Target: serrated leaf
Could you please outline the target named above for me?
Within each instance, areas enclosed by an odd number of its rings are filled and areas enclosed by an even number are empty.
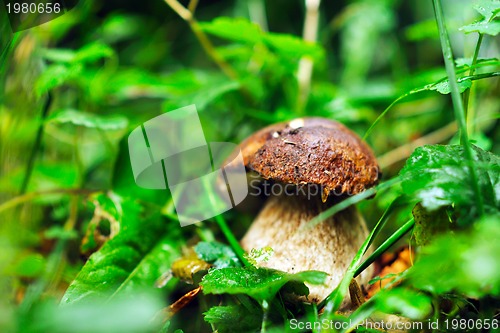
[[[210,34],[226,39],[238,42],[249,43],[254,44],[262,40],[262,31],[258,25],[242,18],[219,17],[210,22],[199,23],[202,30]]]
[[[473,199],[475,194],[472,186],[468,168],[464,154],[463,147],[459,145],[430,145],[417,148],[409,158],[405,166],[400,172],[403,190],[407,195],[414,196],[422,201],[422,206],[431,211],[435,210],[442,206],[455,205],[463,222],[468,222],[476,216],[477,212]],[[485,207],[487,211],[496,211],[500,203],[500,157],[472,145],[475,156],[475,161],[478,172],[480,188],[483,194]]]
[[[237,267],[241,267],[241,264],[236,253],[232,249],[232,248],[224,244],[217,242],[199,242],[194,248],[198,258],[203,260],[214,265],[214,267],[218,268]]]
[[[327,274],[323,272],[315,271],[307,271],[293,274],[265,268],[225,268],[211,270],[203,279],[201,283],[204,293],[211,294],[245,294],[255,299],[260,303],[265,300],[269,300],[273,298],[280,289],[287,283],[291,281],[302,282],[307,282],[313,284],[323,284]]]
[[[121,205],[120,232],[113,238],[106,242],[100,250],[92,254],[66,292],[63,297],[61,303],[66,304],[78,303],[84,301],[90,301],[96,298],[106,297],[124,290],[136,289],[141,286],[148,286],[152,288],[155,280],[166,271],[172,262],[178,255],[178,248],[181,241],[180,234],[180,227],[176,225],[168,225],[157,213],[147,218],[142,217],[142,208],[130,200],[124,200]]]
[[[128,125],[128,118],[119,115],[107,116],[106,117],[77,110],[69,109],[62,109],[64,110],[55,111],[51,116],[47,118],[47,122],[58,123],[62,124],[66,123],[70,123],[77,126],[81,126],[89,128],[95,128],[103,130],[120,130],[125,129]]]

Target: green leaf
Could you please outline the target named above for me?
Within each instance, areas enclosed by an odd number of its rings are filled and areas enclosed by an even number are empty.
[[[454,204],[463,222],[469,222],[476,218],[477,213],[473,198],[474,192],[469,176],[469,172],[464,155],[463,147],[459,145],[430,145],[417,148],[409,158],[405,166],[400,173],[402,180],[402,189],[407,195],[414,196],[419,199],[427,210],[432,211],[441,207]],[[473,145],[475,160],[478,171],[479,185],[484,196],[486,210],[492,212],[497,211],[500,201],[500,158]]]
[[[210,34],[226,39],[237,42],[254,44],[261,41],[262,35],[262,31],[258,25],[242,18],[219,17],[210,22],[199,23],[202,30]]]
[[[40,96],[55,88],[65,84],[74,79],[78,77],[81,73],[84,68],[80,65],[76,65],[68,66],[59,64],[55,64],[46,68],[42,74],[38,78],[35,83],[35,91],[37,96]]]
[[[415,223],[413,234],[417,245],[420,246],[428,244],[432,239],[440,233],[444,232],[450,229],[450,220],[446,212],[446,208],[441,208],[433,212],[429,212],[419,203],[413,208],[412,213],[414,217]]]
[[[499,215],[495,215],[475,223],[469,231],[453,234],[445,234],[436,239],[430,246],[422,248],[421,257],[410,270],[408,278],[411,285],[417,288],[436,294],[443,294],[453,291],[457,291],[469,297],[482,297],[486,295],[500,296],[500,265],[497,257],[500,252],[500,232]]]
[[[142,290],[144,286],[152,288],[154,283],[161,275],[168,270],[172,262],[179,254],[179,244],[182,240],[180,236],[180,227],[174,223],[168,224],[156,213],[146,218],[142,214],[141,207],[130,200],[123,200],[119,209],[121,213],[120,230],[116,236],[105,243],[99,251],[92,254],[66,292],[62,299],[62,304],[71,304],[117,294],[124,290]]]
[[[47,118],[47,122],[63,124],[68,123],[78,126],[82,126],[88,128],[95,128],[103,130],[120,130],[125,129],[128,125],[128,118],[119,115],[107,116],[106,117],[81,111],[70,109],[64,109],[53,112],[50,117]]]
[[[90,44],[84,46],[78,50],[53,48],[49,49],[43,49],[41,52],[42,56],[46,59],[54,62],[68,64],[87,63],[91,63],[104,58],[109,58],[115,55],[115,53],[113,49],[106,45],[98,42]]]
[[[436,91],[437,91],[442,94],[450,94],[449,80],[436,83],[426,86],[427,90]],[[457,82],[460,93],[464,92],[467,89],[471,87],[472,83],[472,81],[468,79],[465,80]]]
[[[109,58],[114,56],[115,54],[114,50],[108,46],[99,42],[89,44],[83,47],[77,51],[73,60],[75,62],[94,62],[103,58]]]
[[[12,275],[20,277],[33,278],[41,276],[43,273],[47,264],[46,259],[40,254],[36,253],[32,253],[17,259],[15,263],[12,267],[7,267],[6,271],[10,275]]]
[[[197,254],[198,258],[199,258],[209,263],[211,263],[217,268],[237,267],[241,267],[241,264],[236,254],[231,247],[221,243],[217,242],[200,242],[193,248]]]
[[[260,327],[262,315],[261,307],[252,307],[252,309],[248,309],[242,306],[230,305],[232,306],[214,306],[204,313],[204,320],[215,326],[218,332],[245,332],[254,331]]]
[[[500,14],[500,1],[496,0],[478,0],[473,6],[473,8],[481,14],[485,19],[486,20],[491,20]]]
[[[259,26],[243,18],[236,18],[220,17],[210,22],[200,23],[200,27],[206,32],[219,37],[233,41],[243,43],[256,44],[262,42],[277,53],[282,57],[297,59],[303,56],[309,56],[315,59],[320,59],[323,55],[323,49],[316,43],[305,41],[301,38],[292,35],[273,33],[264,33]]]
[[[276,51],[282,57],[298,59],[304,56],[308,56],[316,60],[323,58],[323,49],[318,44],[311,42],[306,41],[298,37],[290,35],[284,34],[269,33],[265,35],[264,41],[271,49]]]
[[[406,317],[413,319],[423,319],[431,313],[432,309],[431,298],[422,293],[405,288],[393,288],[395,289],[385,290],[376,298],[376,305],[377,310],[387,313],[393,314],[394,313],[398,313]]]
[[[292,274],[270,269],[262,268],[253,269],[243,268],[224,268],[211,270],[203,279],[201,283],[204,293],[209,294],[245,294],[255,299],[260,303],[265,300],[269,300],[273,298],[278,291],[287,283],[291,281],[302,282],[307,282],[313,284],[323,284],[327,274],[323,272],[313,271],[308,271]]]
[[[479,12],[484,18],[483,20],[461,27],[459,30],[466,32],[464,33],[477,32],[483,34],[487,34],[495,36],[500,32],[500,21],[496,19],[500,13],[500,1],[496,0],[480,0],[473,6],[475,10]]]
[[[497,36],[500,32],[500,22],[499,20],[495,20],[490,22],[486,21],[482,21],[467,25],[460,28],[460,30],[466,33],[477,32],[483,34],[487,34],[493,36]]]
[[[55,302],[49,298],[40,304],[36,304],[25,317],[20,317],[18,331],[25,333],[49,332],[54,333],[123,333],[156,332],[157,324],[151,319],[162,307],[162,299],[157,295],[134,293],[118,299],[111,300],[101,299],[91,303],[79,303],[61,307]]]

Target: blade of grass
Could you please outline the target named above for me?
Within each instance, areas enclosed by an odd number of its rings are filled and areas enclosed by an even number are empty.
[[[397,242],[412,229],[415,223],[414,219],[412,218],[402,226],[388,238],[356,269],[354,274],[354,278],[356,277],[377,259],[382,254],[389,248]]]
[[[401,200],[394,200],[385,211],[365,241],[356,254],[341,281],[335,290],[324,300],[319,305],[320,308],[324,306],[324,313],[327,317],[332,313],[338,310],[348,291],[349,285],[354,276],[356,269],[361,263],[362,258],[373,241],[385,225],[394,208],[398,206]]]
[[[373,129],[395,104],[409,96],[426,91],[431,91],[430,87],[435,85],[446,80],[446,77],[434,83],[429,84],[422,87],[416,88],[400,96],[393,101],[376,119],[371,125],[365,133],[362,140],[365,140],[370,135]],[[471,75],[462,77],[457,80],[457,82],[462,82],[466,80],[470,80],[473,81],[488,78],[499,76],[500,72],[492,72],[488,73],[485,73],[477,75]],[[478,64],[474,64],[471,66],[471,70],[482,66],[478,66]]]
[[[20,195],[25,194],[29,184],[33,170],[35,162],[36,156],[41,146],[43,138],[45,122],[49,112],[50,106],[52,101],[52,97],[51,93],[47,93],[47,98],[44,104],[42,111],[39,127],[38,126],[36,137],[27,162],[25,174],[20,189]]]
[[[469,108],[469,99],[472,86],[471,89],[467,89],[464,93],[463,95],[463,99],[464,107],[467,118],[468,130],[471,131],[473,130],[473,125],[472,127],[474,116],[474,108]],[[470,76],[474,75],[475,68],[473,67],[476,65],[479,53],[483,38],[483,34],[479,33],[478,41],[477,41],[469,73]]]
[[[398,176],[391,179],[374,187],[364,191],[358,194],[348,198],[324,211],[319,214],[306,224],[298,229],[297,232],[303,232],[310,228],[311,228],[322,222],[328,218],[345,209],[350,206],[359,202],[373,195],[378,191],[381,191],[389,188],[401,182],[401,180]]]
[[[244,255],[245,253],[238,241],[227,224],[225,219],[220,215],[215,216],[215,220],[220,229],[231,247],[245,267],[251,267],[251,265],[246,259]],[[214,195],[207,182],[204,183],[209,202],[213,205],[217,205]]]
[[[459,129],[460,141],[464,148],[465,155],[470,173],[470,180],[473,190],[475,193],[474,199],[479,211],[480,215],[484,215],[484,201],[478,183],[478,174],[474,162],[473,152],[469,141],[465,117],[465,112],[458,86],[453,56],[449,37],[445,25],[445,21],[442,6],[440,0],[433,0],[434,11],[439,33],[445,66],[448,77],[449,85],[452,99],[455,118],[458,124]]]

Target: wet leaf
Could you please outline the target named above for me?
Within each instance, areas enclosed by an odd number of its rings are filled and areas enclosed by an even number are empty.
[[[203,260],[214,265],[214,267],[218,268],[237,267],[241,267],[241,264],[237,256],[230,246],[217,242],[199,242],[194,248],[197,254],[198,258]]]
[[[474,199],[475,193],[472,187],[471,180],[462,145],[451,145],[447,146],[441,145],[428,145],[416,149],[407,161],[405,167],[401,170],[402,184],[403,191],[408,195],[413,196],[421,200],[422,206],[428,210],[433,211],[443,206],[454,205],[459,214],[459,218],[464,224],[473,221],[478,214]],[[500,203],[500,158],[494,154],[473,146],[475,163],[478,170],[478,182],[485,201],[485,209],[492,212],[497,210]]]
[[[122,212],[120,221],[120,232],[113,238],[106,242],[100,250],[92,254],[66,292],[62,299],[61,304],[72,304],[120,293],[124,290],[132,291],[141,290],[145,287],[153,288],[156,279],[169,269],[172,262],[179,254],[178,244],[183,240],[179,237],[180,226],[168,224],[156,213],[148,217],[143,217],[141,208],[131,200],[124,200],[121,205]]]
[[[272,299],[281,288],[287,283],[292,281],[299,282],[307,282],[313,284],[323,284],[327,274],[323,272],[313,271],[307,271],[295,274],[291,274],[275,270],[263,268],[252,269],[242,268],[224,268],[222,269],[213,269],[204,277],[201,283],[204,293],[211,294],[245,294],[255,299],[260,302]]]
[[[250,309],[240,306],[230,305],[232,306],[214,306],[204,313],[204,319],[209,323],[215,325],[215,326],[219,332],[240,332],[253,331],[260,327],[262,315],[262,312],[259,307],[254,307]]]

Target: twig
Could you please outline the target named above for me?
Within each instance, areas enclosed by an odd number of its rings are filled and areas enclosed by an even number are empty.
[[[53,189],[55,190],[40,191],[27,193],[13,198],[1,204],[0,205],[0,212],[14,207],[21,204],[32,200],[40,196],[54,194],[91,194],[100,191],[98,190],[74,189]]]
[[[313,59],[305,56],[300,59],[297,75],[298,87],[299,89],[297,105],[298,113],[302,113],[309,96],[312,73],[314,65]],[[303,37],[305,41],[315,42],[317,39],[319,20],[319,11],[318,11],[321,0],[305,0],[306,13],[304,22]]]
[[[257,23],[263,31],[268,31],[268,27],[266,13],[266,9],[264,4],[264,0],[249,0],[248,5],[249,15],[251,19],[251,21]]]
[[[233,80],[237,80],[237,74],[234,70],[216,51],[213,45],[205,33],[201,29],[198,23],[194,17],[191,11],[176,0],[164,0],[181,18],[187,22],[204,50],[209,56],[226,75]],[[191,4],[191,7],[195,6]]]
[[[188,5],[188,10],[194,15],[196,9],[198,4],[198,0],[191,0]]]

